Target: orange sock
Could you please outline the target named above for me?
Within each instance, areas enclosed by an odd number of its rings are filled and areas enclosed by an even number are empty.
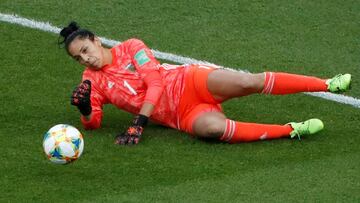
[[[307,92],[328,91],[326,86],[325,80],[315,77],[300,75],[284,73],[265,72],[265,79],[264,88],[262,92],[264,94],[273,94],[277,95],[282,94],[288,94],[302,92]]]
[[[274,125],[264,124],[250,123],[238,122],[226,119],[226,126],[224,134],[220,138],[220,140],[232,143],[247,142],[268,139],[274,139],[284,137],[289,137],[290,133],[293,129],[290,125]]]

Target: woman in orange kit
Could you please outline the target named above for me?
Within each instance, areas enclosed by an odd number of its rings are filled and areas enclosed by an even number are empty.
[[[257,93],[278,95],[305,92],[327,91],[340,93],[349,89],[351,81],[351,74],[338,75],[330,79],[322,79],[314,77],[285,73],[267,72],[254,74],[226,70],[219,67],[198,64],[180,65],[161,64],[156,60],[151,51],[143,42],[137,39],[130,39],[109,49],[102,46],[100,39],[90,31],[79,27],[76,23],[72,22],[60,32],[67,53],[82,65],[86,66],[81,83],[74,90],[71,99],[71,104],[77,106],[81,114],[81,121],[86,129],[95,129],[100,127],[103,114],[102,108],[104,104],[111,104],[136,116],[126,132],[118,134],[115,139],[115,143],[121,145],[138,144],[144,129],[149,119],[156,123],[183,131],[198,137],[217,138],[224,142],[234,143],[286,137],[292,137],[313,134],[323,129],[323,122],[318,119],[312,119],[299,123],[293,122],[283,125],[275,125],[252,123],[248,123],[227,119],[222,110],[221,103],[230,99]]]

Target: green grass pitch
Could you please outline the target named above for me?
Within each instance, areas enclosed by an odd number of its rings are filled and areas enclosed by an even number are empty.
[[[57,35],[0,21],[0,48],[1,52],[0,87],[0,202],[360,202],[360,124],[360,109],[330,101],[301,94],[284,96],[272,96],[256,95],[233,100],[224,104],[225,111],[229,118],[248,122],[275,123],[281,124],[316,117],[324,120],[325,130],[312,137],[305,137],[301,140],[284,139],[232,145],[198,140],[177,131],[151,124],[146,128],[141,143],[135,147],[120,147],[113,144],[115,134],[124,130],[133,116],[106,105],[102,129],[94,131],[84,131],[80,124],[78,111],[68,102],[71,92],[81,79],[82,68],[57,46]],[[58,27],[65,26],[71,20],[76,20],[81,25],[92,30],[100,36],[122,41],[131,37],[141,38],[152,48],[166,52],[183,55],[225,66],[257,72],[270,70],[329,77],[339,73],[352,73],[354,79],[353,88],[347,95],[360,99],[360,5],[359,1],[311,0],[292,1],[200,0],[99,1],[70,1],[40,0],[36,1],[0,0],[0,12],[48,22]],[[42,149],[42,136],[49,128],[57,123],[67,123],[79,128],[85,136],[85,149],[81,158],[70,165],[54,165],[46,159]]]

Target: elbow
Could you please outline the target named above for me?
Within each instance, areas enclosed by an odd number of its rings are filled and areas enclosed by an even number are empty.
[[[87,130],[93,130],[97,129],[101,127],[100,123],[96,123],[94,124],[82,124],[84,125],[84,129]]]
[[[101,123],[100,119],[95,119],[87,120],[85,117],[81,116],[81,121],[85,130],[93,130],[97,129],[101,127]]]

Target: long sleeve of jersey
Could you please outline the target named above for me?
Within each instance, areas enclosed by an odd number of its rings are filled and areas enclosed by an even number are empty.
[[[131,39],[124,42],[131,57],[137,72],[139,72],[141,77],[147,86],[147,90],[144,102],[147,102],[152,104],[155,106],[158,102],[163,92],[164,87],[161,76],[159,70],[159,62],[156,60],[151,51],[143,42],[137,39]]]

